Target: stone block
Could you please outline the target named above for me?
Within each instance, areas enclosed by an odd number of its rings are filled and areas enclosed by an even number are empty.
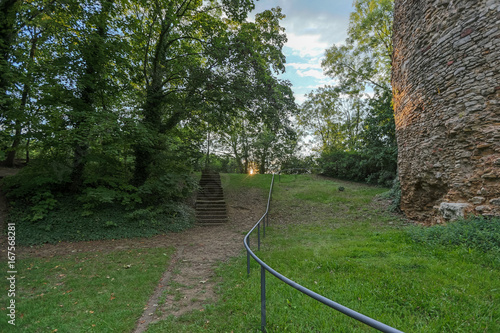
[[[439,207],[439,211],[440,213],[444,219],[452,221],[461,218],[465,217],[465,212],[467,208],[471,206],[470,204],[466,203],[458,203],[442,202]]]
[[[479,196],[477,197],[473,197],[470,201],[474,204],[480,204],[485,201],[485,198],[483,197],[479,197]]]

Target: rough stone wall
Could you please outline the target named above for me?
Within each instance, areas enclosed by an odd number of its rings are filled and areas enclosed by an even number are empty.
[[[395,0],[393,47],[394,51],[392,80],[399,158],[398,162],[402,193],[401,207],[408,217],[428,223],[438,223],[462,214],[493,215],[500,216],[500,7],[499,0]]]

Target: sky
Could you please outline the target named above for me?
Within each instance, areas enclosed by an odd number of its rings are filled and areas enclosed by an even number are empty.
[[[347,36],[347,31],[349,16],[353,9],[351,0],[261,0],[256,2],[256,7],[253,14],[279,6],[286,17],[281,21],[281,25],[285,30],[288,40],[283,49],[283,53],[286,57],[286,72],[278,77],[291,81],[296,103],[301,104],[305,99],[305,95],[313,90],[328,84],[332,85],[336,83],[330,78],[323,75],[321,64],[326,49],[335,44],[339,45],[344,42]]]

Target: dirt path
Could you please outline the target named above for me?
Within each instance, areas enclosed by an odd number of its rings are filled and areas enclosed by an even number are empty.
[[[144,309],[144,313],[137,322],[134,333],[144,332],[150,323],[165,318],[170,315],[178,316],[195,309],[202,309],[204,304],[216,301],[214,271],[218,263],[226,261],[230,258],[239,255],[243,250],[243,236],[258,220],[265,211],[265,195],[257,189],[247,189],[243,191],[225,191],[229,220],[227,224],[215,226],[198,226],[180,233],[175,233],[147,238],[128,239],[109,241],[97,241],[70,243],[48,244],[42,246],[19,248],[18,253],[18,258],[66,256],[79,252],[89,252],[96,251],[104,253],[116,250],[139,248],[167,247],[172,246],[176,249],[173,258]]]

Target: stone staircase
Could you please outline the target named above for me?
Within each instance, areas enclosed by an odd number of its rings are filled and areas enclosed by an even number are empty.
[[[226,223],[228,221],[226,205],[225,201],[219,173],[205,170],[202,173],[200,181],[200,189],[198,192],[196,203],[196,216],[197,222],[201,225],[214,225]]]

